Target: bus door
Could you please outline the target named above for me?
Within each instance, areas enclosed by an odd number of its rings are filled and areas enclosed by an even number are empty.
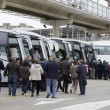
[[[83,57],[81,47],[80,48],[80,43],[79,42],[75,42],[74,40],[74,46],[73,47],[74,51],[73,49],[74,60],[82,59]]]

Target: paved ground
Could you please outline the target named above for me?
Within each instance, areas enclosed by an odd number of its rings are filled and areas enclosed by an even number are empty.
[[[2,88],[2,90],[0,96],[0,110],[110,110],[110,82],[108,79],[107,81],[101,80],[88,80],[87,91],[86,95],[84,96],[80,96],[78,95],[79,91],[78,89],[77,94],[73,94],[69,93],[70,94],[65,94],[61,92],[58,92],[57,94],[57,98],[55,99],[50,98],[48,99],[45,98],[46,94],[46,92],[41,92],[39,96],[30,97],[30,92],[28,92],[27,96],[22,96],[21,93],[21,88],[18,88],[17,91],[17,96],[13,97],[14,96],[10,96],[6,95],[8,94],[7,90],[8,91],[7,87]]]

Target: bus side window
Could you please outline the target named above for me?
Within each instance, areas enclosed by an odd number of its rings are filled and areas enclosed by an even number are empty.
[[[5,46],[0,46],[0,59],[7,60],[8,60],[7,54]]]

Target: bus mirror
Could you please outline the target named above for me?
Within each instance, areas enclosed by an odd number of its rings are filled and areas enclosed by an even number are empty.
[[[53,45],[51,41],[49,40],[46,41],[46,42],[50,49],[51,50],[53,50]]]
[[[58,42],[56,42],[52,40],[51,40],[55,49],[55,52],[59,51],[59,47],[57,43]]]

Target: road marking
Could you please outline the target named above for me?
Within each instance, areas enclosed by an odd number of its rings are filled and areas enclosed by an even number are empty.
[[[105,100],[107,101],[102,101],[94,102],[84,103],[75,105],[64,107],[56,109],[53,110],[96,110],[110,105],[110,100]]]
[[[36,104],[33,105],[40,105],[49,104],[58,103],[62,101],[72,100],[76,98],[74,98],[62,99],[56,99],[58,98],[55,99],[43,98],[41,99],[35,100],[37,101],[41,101],[36,103]]]

